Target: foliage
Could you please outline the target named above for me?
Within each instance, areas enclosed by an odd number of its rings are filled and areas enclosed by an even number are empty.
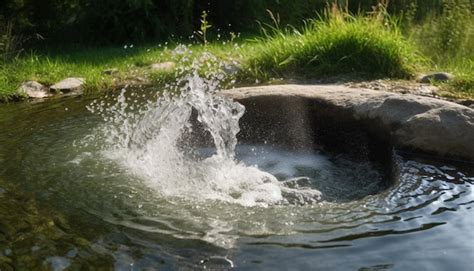
[[[270,19],[267,15],[267,10],[271,11],[275,16],[280,18],[281,26],[285,27],[289,25],[300,27],[305,19],[313,18],[316,12],[320,12],[326,7],[327,3],[347,3],[349,11],[353,12],[362,11],[370,11],[379,0],[361,0],[355,1],[333,0],[213,0],[100,0],[4,0],[0,2],[0,16],[7,21],[11,20],[18,29],[18,34],[29,37],[34,37],[38,34],[45,38],[45,42],[50,44],[65,43],[92,43],[96,44],[152,41],[168,39],[171,35],[187,37],[201,26],[200,17],[203,11],[208,11],[206,20],[213,23],[215,31],[236,32],[248,32],[257,33],[259,29],[258,21],[262,23],[271,23]],[[417,8],[413,18],[420,20],[434,13],[440,13],[443,8],[442,2],[451,0],[391,0],[387,9],[394,14],[402,14],[411,3],[417,3]],[[38,43],[38,39],[30,39],[30,43]]]
[[[197,33],[202,40],[205,45],[208,43],[207,36],[208,29],[212,27],[212,25],[210,25],[208,20],[207,19],[208,14],[207,11],[203,11],[201,15],[201,18],[200,23],[201,21],[200,29]]]
[[[474,0],[390,0],[386,6],[376,5],[379,0],[361,0],[357,1],[333,0],[343,6],[343,10],[333,9],[315,19],[307,20],[326,7],[326,0],[205,0],[126,0],[122,1],[62,0],[5,0],[0,2],[0,100],[9,98],[23,81],[35,80],[48,85],[68,76],[86,77],[88,91],[117,87],[135,77],[149,77],[159,83],[171,80],[170,74],[150,74],[149,63],[171,60],[170,51],[164,47],[137,45],[139,41],[167,40],[171,34],[186,36],[196,30],[205,31],[205,46],[193,45],[194,58],[205,49],[224,59],[238,60],[242,69],[240,76],[241,81],[267,80],[272,77],[310,77],[356,73],[371,77],[410,77],[414,72],[445,71],[455,74],[455,79],[448,83],[439,85],[445,95],[460,97],[474,97]],[[243,42],[238,38],[241,31],[257,33],[259,26],[264,26],[264,37],[245,42],[239,47],[228,47]],[[42,35],[46,42],[58,46],[47,49],[23,50],[23,54],[17,57],[22,45],[29,47],[37,45]],[[225,44],[215,44],[216,34],[228,34],[230,41]],[[103,69],[116,68],[120,71],[113,76],[103,75]],[[424,61],[416,51],[420,51],[431,61]],[[67,43],[79,44],[69,51]],[[125,49],[123,43],[136,45]],[[181,43],[187,41],[176,36]],[[203,11],[208,11],[203,19]]]
[[[21,38],[15,35],[13,31],[13,21],[6,22],[2,22],[0,19],[0,63],[5,62],[13,58],[19,54],[21,50]]]
[[[309,77],[353,73],[361,74],[371,77],[385,77],[406,78],[412,76],[416,65],[422,60],[415,48],[405,39],[384,10],[369,16],[353,15],[334,7],[317,19],[308,21],[303,31],[292,29],[281,30],[273,27],[272,32],[262,39],[257,39],[254,53],[249,56],[247,68],[250,76],[267,79],[271,77],[292,76],[300,76]]]
[[[455,79],[448,83],[440,85],[442,91],[451,96],[474,96],[474,1],[464,0],[445,0],[442,5],[442,11],[438,14],[434,14],[421,21],[411,20],[405,18],[405,31],[407,35],[411,37],[423,53],[431,59],[431,64],[424,68],[427,70],[442,70],[451,72],[455,74]],[[414,5],[415,12],[419,7]]]
[[[436,57],[440,57],[441,55],[446,55],[451,58],[459,54],[463,54],[467,51],[471,56],[474,55],[472,41],[474,41],[473,30],[474,17],[471,10],[474,6],[470,4],[470,0],[445,0],[442,13],[438,16],[429,18],[418,25],[412,24],[408,33],[420,42],[421,46],[423,41],[430,40],[422,46],[426,52],[429,52]]]

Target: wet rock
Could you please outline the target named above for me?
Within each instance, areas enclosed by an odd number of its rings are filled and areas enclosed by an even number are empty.
[[[419,82],[424,83],[429,83],[433,81],[445,82],[453,79],[454,77],[452,74],[444,72],[434,72],[436,73],[432,73],[425,75],[424,75],[419,78]]]
[[[82,93],[85,82],[86,81],[82,78],[78,78],[72,77],[71,78],[67,78],[51,86],[50,89],[55,91],[58,92],[74,94],[80,94]]]
[[[150,65],[151,70],[156,71],[163,71],[168,72],[173,71],[176,65],[174,62],[164,62],[160,63],[155,63]]]
[[[23,83],[17,91],[18,94],[22,96],[26,96],[30,98],[43,98],[51,96],[49,92],[47,87],[35,81],[28,81]]]
[[[50,257],[45,260],[45,263],[49,264],[50,266],[53,270],[64,270],[68,268],[71,264],[69,259],[63,257],[57,256],[53,256],[55,257]]]
[[[350,88],[339,85],[273,85],[269,86],[251,87],[223,91],[223,94],[231,97],[243,103],[249,111],[254,104],[269,105],[259,111],[279,110],[278,114],[282,115],[292,113],[270,105],[276,101],[295,101],[290,109],[299,108],[300,118],[307,117],[307,123],[312,123],[311,119],[315,118],[320,112],[331,112],[349,120],[345,123],[355,122],[365,125],[363,129],[372,130],[378,137],[390,137],[383,140],[390,141],[398,148],[418,151],[443,156],[461,158],[474,161],[474,110],[458,104],[429,97],[425,97],[408,94],[401,94],[358,88]],[[331,125],[339,125],[335,123]]]

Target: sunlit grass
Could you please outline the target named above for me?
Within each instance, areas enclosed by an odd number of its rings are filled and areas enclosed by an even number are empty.
[[[397,78],[409,78],[413,76],[419,63],[423,60],[413,45],[402,35],[398,28],[389,21],[374,17],[352,16],[346,13],[333,12],[322,19],[310,20],[302,31],[291,30],[271,29],[271,33],[266,37],[255,40],[255,47],[247,58],[246,64],[249,71],[248,76],[267,79],[271,77],[291,76],[312,77],[329,75],[352,74],[374,78],[384,77]]]
[[[6,63],[0,64],[0,100],[7,101],[15,97],[15,91],[24,81],[35,80],[47,86],[51,85],[67,77],[83,77],[86,82],[86,91],[91,92],[125,85],[128,81],[141,77],[159,81],[170,80],[169,74],[161,72],[154,73],[149,67],[152,63],[157,63],[176,59],[172,55],[172,49],[176,48],[176,43],[167,45],[145,46],[134,47],[87,48],[60,50],[53,53],[45,52],[33,52],[25,54]],[[211,52],[215,55],[224,60],[238,54],[237,50],[232,50],[232,44],[210,44],[205,47],[200,45],[191,45],[190,49],[193,53],[191,57],[195,57],[205,51]],[[109,69],[117,69],[116,73],[108,75],[103,72]]]
[[[416,74],[432,71],[446,71],[455,74],[455,79],[445,84],[439,84],[443,95],[468,98],[474,97],[474,23],[465,25],[464,21],[469,22],[473,17],[463,18],[458,27],[464,28],[464,38],[457,44],[453,44],[450,53],[436,45],[447,32],[440,28],[444,25],[449,30],[450,25],[440,21],[427,21],[417,25],[413,23],[408,25],[409,30],[402,34],[398,19],[389,16],[384,10],[368,15],[352,15],[345,11],[333,8],[316,19],[307,21],[303,29],[287,28],[283,29],[276,25],[264,27],[262,36],[254,39],[210,42],[206,45],[193,43],[186,45],[192,53],[187,58],[196,58],[208,51],[223,61],[240,63],[240,70],[237,75],[238,83],[262,82],[275,78],[324,78],[328,76],[346,76],[363,79],[387,78],[411,79]],[[152,83],[163,84],[174,80],[173,73],[168,71],[156,72],[149,68],[152,63],[175,61],[178,66],[185,62],[171,52],[178,44],[161,44],[99,48],[86,48],[54,49],[25,53],[7,62],[0,62],[0,100],[7,101],[15,97],[15,90],[25,81],[34,80],[48,86],[67,77],[83,77],[86,81],[86,92],[93,92],[121,87],[138,78],[144,78]],[[114,68],[118,71],[110,75],[103,72]]]

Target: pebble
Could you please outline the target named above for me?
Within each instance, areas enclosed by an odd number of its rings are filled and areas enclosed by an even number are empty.
[[[60,271],[64,270],[70,266],[70,262],[69,259],[63,257],[57,256],[53,256],[55,257],[50,257],[46,259],[46,263],[49,263],[53,270],[56,271]]]

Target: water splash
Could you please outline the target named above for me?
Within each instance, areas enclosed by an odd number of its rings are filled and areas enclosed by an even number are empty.
[[[225,79],[224,72],[214,72],[201,77],[198,71],[203,59],[215,61],[212,55],[204,54],[185,69],[177,71],[181,77],[174,84],[166,86],[166,91],[154,101],[137,102],[133,93],[127,96],[126,89],[122,90],[114,105],[110,106],[95,103],[88,107],[91,112],[99,112],[106,122],[99,130],[98,134],[104,143],[102,147],[104,157],[116,161],[129,173],[142,179],[146,184],[165,196],[180,197],[196,200],[219,200],[247,206],[277,204],[293,202],[313,203],[319,201],[320,193],[314,189],[299,189],[286,186],[287,182],[279,182],[274,176],[255,167],[245,165],[235,159],[235,148],[237,144],[237,134],[240,130],[238,122],[245,110],[244,106],[223,96],[217,94],[219,83]],[[216,151],[214,155],[204,158],[196,154],[195,147],[189,137],[192,132],[192,119],[193,109],[197,114],[197,120],[212,137]],[[185,55],[189,53],[187,47],[177,47],[175,54]]]

